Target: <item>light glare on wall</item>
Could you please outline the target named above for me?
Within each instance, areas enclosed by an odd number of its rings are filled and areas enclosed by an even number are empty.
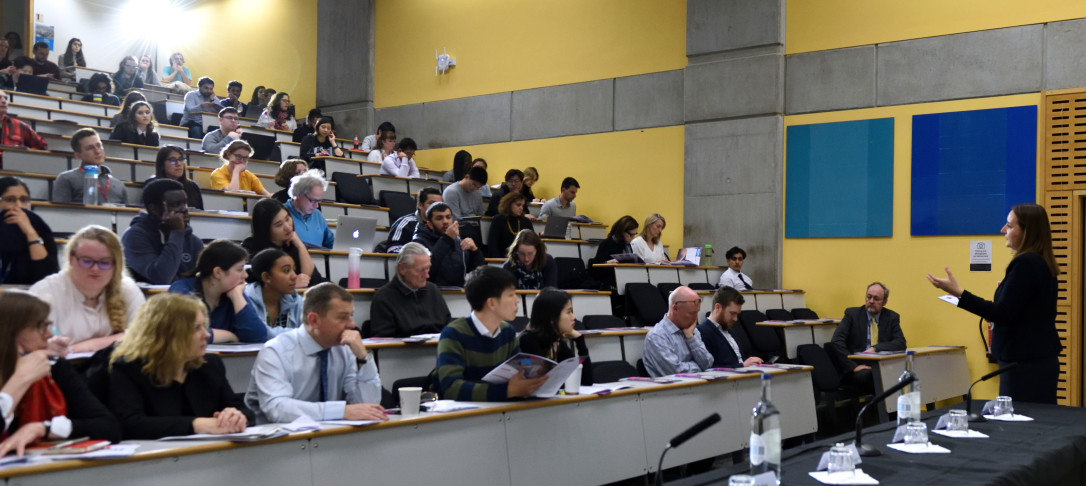
[[[131,0],[119,11],[124,25],[132,27],[129,31],[132,36],[145,41],[158,44],[166,44],[179,41],[193,34],[189,16],[183,7],[192,0]]]

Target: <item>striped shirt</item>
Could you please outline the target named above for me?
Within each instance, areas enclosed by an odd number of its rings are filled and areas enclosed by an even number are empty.
[[[503,322],[497,330],[497,336],[492,338],[480,334],[470,317],[456,319],[442,330],[437,351],[438,388],[443,398],[466,401],[507,401],[507,384],[494,384],[483,382],[482,378],[494,368],[519,352],[519,346],[515,330],[510,324]]]

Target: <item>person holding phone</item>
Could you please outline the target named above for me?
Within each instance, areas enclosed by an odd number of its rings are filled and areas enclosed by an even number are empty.
[[[0,219],[3,223],[0,227],[0,284],[31,285],[51,274],[58,272],[57,247],[51,229],[43,219],[31,210],[31,200],[28,186],[21,178],[10,176],[0,177]]]

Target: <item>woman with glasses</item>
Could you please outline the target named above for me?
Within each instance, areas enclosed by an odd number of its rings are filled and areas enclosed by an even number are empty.
[[[258,120],[258,125],[271,129],[293,132],[298,127],[293,116],[293,111],[289,94],[284,92],[280,92],[273,95],[267,105],[262,112]]]
[[[517,290],[536,290],[557,285],[557,266],[553,257],[547,254],[545,245],[537,233],[530,229],[525,229],[518,233],[512,245],[508,246],[508,258],[501,268],[509,271],[517,278]]]
[[[210,330],[206,342],[240,342],[251,343],[264,342],[268,336],[266,326],[254,307],[244,295],[247,273],[244,267],[249,255],[243,247],[229,240],[219,239],[208,244],[200,253],[197,260],[195,273],[191,276],[177,280],[169,288],[170,293],[194,295],[205,304]]]
[[[576,320],[572,305],[572,299],[567,292],[547,287],[539,293],[532,306],[530,324],[519,336],[521,352],[538,355],[559,362],[574,356],[584,357],[580,384],[588,386],[593,384],[592,366],[584,336],[574,328]]]
[[[124,258],[120,240],[112,231],[97,225],[91,225],[83,228],[72,237],[66,246],[66,267],[58,273],[46,277],[32,286],[29,292],[51,301],[50,320],[56,325],[60,336],[70,338],[73,352],[94,352],[123,337],[125,329],[145,299],[137,284],[124,274]]]
[[[31,210],[31,201],[28,187],[22,179],[10,176],[0,177],[0,216],[4,224],[0,226],[0,284],[31,285],[51,274],[58,272],[57,248],[52,231],[46,222]]]
[[[506,257],[510,246],[521,231],[527,229],[534,229],[533,224],[526,216],[526,197],[518,191],[509,193],[502,197],[498,205],[498,214],[493,217],[489,228],[487,241],[489,257],[496,258]]]
[[[613,288],[616,283],[614,273],[608,268],[595,268],[594,264],[612,264],[618,262],[611,255],[633,253],[631,243],[638,235],[639,223],[632,217],[626,214],[612,224],[607,237],[600,242],[595,256],[588,261],[590,276],[597,281],[610,283]]]
[[[117,345],[110,358],[109,404],[121,423],[125,438],[155,440],[163,437],[198,433],[219,434],[242,432],[254,419],[253,414],[229,385],[221,358],[213,354],[205,354],[209,335],[207,314],[201,302],[191,297],[172,294],[160,294],[149,299],[129,328],[126,339]]]
[[[662,216],[655,212],[647,217],[640,235],[633,239],[630,243],[634,253],[643,260],[646,264],[664,263],[668,263],[668,256],[664,247],[660,240],[661,232],[666,226],[666,222]]]
[[[167,178],[176,180],[182,184],[185,190],[189,207],[204,209],[201,191],[198,185],[193,181],[189,179],[184,151],[181,147],[173,145],[167,145],[160,148],[156,156],[156,175],[146,180],[144,185],[157,178]]]
[[[258,177],[246,169],[252,150],[251,146],[245,140],[236,140],[225,146],[220,154],[223,165],[211,173],[211,188],[229,191],[251,191],[266,197],[272,197],[271,193],[265,189]]]
[[[322,172],[317,169],[310,169],[304,173],[292,178],[289,193],[291,197],[285,206],[293,221],[293,229],[304,244],[317,247],[332,248],[334,243],[334,233],[330,229],[324,216],[320,210],[320,203],[324,198],[328,183],[324,178]]]
[[[119,141],[123,143],[155,147],[159,145],[160,138],[157,129],[157,124],[153,117],[151,105],[145,101],[136,101],[130,107],[126,120],[114,127],[108,139]]]
[[[54,338],[50,319],[51,309],[49,304],[34,295],[20,290],[8,290],[0,294],[0,315],[4,315],[5,325],[0,327],[0,398],[0,413],[4,418],[7,436],[0,444],[0,457],[14,451],[21,457],[26,446],[42,440],[62,440],[83,437],[114,442],[121,440],[119,423],[88,389],[82,378],[63,357],[67,352],[66,340]],[[50,366],[50,356],[58,357]]]

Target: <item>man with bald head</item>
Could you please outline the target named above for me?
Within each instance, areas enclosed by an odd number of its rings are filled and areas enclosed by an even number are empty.
[[[697,327],[701,298],[691,289],[685,286],[680,286],[672,292],[668,299],[669,309],[667,313],[646,336],[644,344],[643,357],[645,367],[652,378],[678,373],[699,372],[711,367],[715,359],[703,343]]]

